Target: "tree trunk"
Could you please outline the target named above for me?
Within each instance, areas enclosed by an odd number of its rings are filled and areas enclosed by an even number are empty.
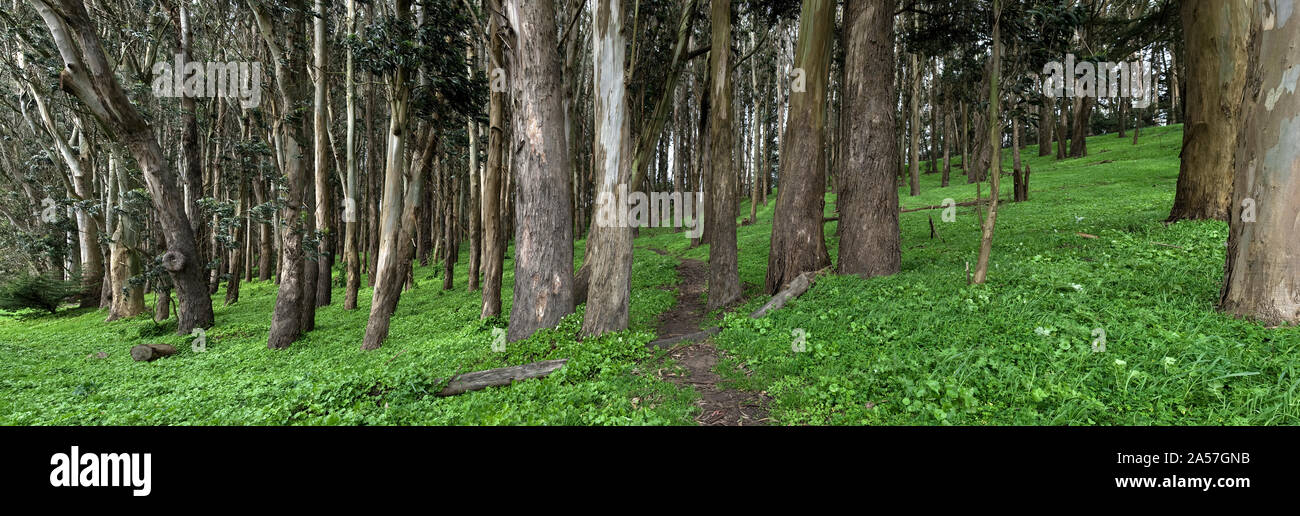
[[[712,0],[711,10],[712,28],[710,69],[712,110],[710,125],[711,155],[713,178],[708,205],[712,208],[708,216],[714,220],[710,244],[707,308],[711,310],[728,305],[741,297],[738,267],[738,252],[736,230],[736,214],[739,189],[737,174],[732,170],[733,135],[731,122],[732,110],[732,62],[730,54],[731,30],[730,22],[731,12],[730,0]],[[824,168],[820,168],[816,174],[824,175]]]
[[[408,68],[398,65],[388,78],[390,123],[388,130],[380,225],[380,244],[376,268],[376,280],[366,332],[361,350],[377,350],[387,338],[391,316],[395,310],[406,278],[405,262],[411,258],[412,250],[409,231],[415,230],[415,214],[424,179],[407,173],[406,138],[408,129],[411,92],[408,76]],[[429,134],[421,152],[421,161],[432,160],[431,154],[436,147],[436,137],[431,129],[425,129]],[[396,0],[396,23],[406,23],[410,8],[409,0]]]
[[[930,121],[929,126],[930,130],[929,137],[929,173],[932,174],[938,172],[938,160],[940,140],[941,140],[938,128],[940,107],[938,103],[938,74],[937,59],[932,59],[930,63],[932,71],[931,74],[931,84],[929,90],[929,103]]]
[[[1062,98],[1060,101],[1059,111],[1059,117],[1055,118],[1057,123],[1056,128],[1057,148],[1056,159],[1061,160],[1067,158],[1067,147],[1069,135],[1068,128],[1068,111],[1069,99]]]
[[[1180,113],[1180,84],[1177,64],[1177,49],[1173,47],[1170,48],[1168,67],[1168,71],[1170,79],[1170,99],[1169,114],[1168,118],[1169,124],[1174,124],[1186,119]],[[1215,13],[1216,18],[1224,17],[1225,12]],[[1183,17],[1184,27],[1189,20],[1186,16]],[[1234,74],[1240,73],[1241,69],[1239,67]],[[1183,9],[1188,8],[1184,2]],[[1232,13],[1227,13],[1230,17]]]
[[[712,89],[709,85],[711,79],[704,82],[700,96],[700,106],[698,123],[695,129],[696,140],[701,143],[697,153],[698,161],[696,182],[698,186],[696,190],[703,195],[707,192],[711,193],[712,161],[711,146],[712,140],[707,136],[708,129]],[[714,220],[712,216],[705,216],[696,222],[702,227],[702,231],[698,231],[699,237],[692,240],[691,248],[707,243]],[[710,67],[706,67],[706,80],[710,77],[707,71]]]
[[[1020,120],[1013,115],[1012,124],[1012,146],[1013,168],[1013,202],[1017,202],[1021,201],[1020,194],[1022,183],[1022,170],[1020,148]]]
[[[754,98],[755,108],[754,114],[751,119],[750,130],[751,143],[750,148],[750,160],[751,178],[749,186],[750,192],[750,214],[747,220],[749,224],[756,222],[757,213],[759,184],[761,142],[760,129],[762,125],[761,121],[765,100],[759,90],[757,63],[752,63],[750,69],[752,98]],[[756,31],[751,25],[750,36],[751,52],[757,52]]]
[[[242,241],[242,228],[232,228],[232,242],[230,263],[225,301],[225,305],[229,306],[238,302],[240,290],[240,282],[242,278],[243,248]],[[241,172],[233,175],[237,182],[236,189],[238,198],[235,216],[242,224],[247,225],[248,209],[248,198],[246,182]]]
[[[293,107],[306,99],[306,60],[295,37],[305,26],[305,1],[295,0],[290,16],[287,44],[283,51],[272,21],[262,4],[250,4],[264,42],[270,48],[275,68],[276,85],[281,107],[280,119],[276,122],[284,150],[285,200],[279,214],[279,222],[285,226],[280,235],[279,286],[268,341],[268,349],[282,349],[287,347],[303,333],[305,265],[303,233],[307,229],[301,216],[308,182],[306,157],[304,151],[303,118],[295,115]]]
[[[919,174],[920,170],[919,159],[920,106],[920,75],[918,57],[915,53],[909,54],[910,64],[910,97],[909,148],[908,157],[910,196],[920,196]],[[912,14],[912,23],[914,28],[920,25],[916,14]]]
[[[593,152],[598,180],[595,184],[595,215],[589,233],[583,267],[589,269],[586,310],[584,315],[583,334],[593,336],[628,328],[633,229],[627,221],[627,195],[639,190],[640,184],[633,184],[633,141],[624,76],[625,58],[621,3],[613,0],[600,0],[595,4],[592,18],[594,97],[593,104],[594,130]]]
[[[414,237],[416,261],[423,267],[428,267],[430,254],[436,245],[441,243],[442,214],[440,210],[442,199],[435,196],[435,192],[441,193],[440,188],[443,181],[441,173],[441,162],[436,160],[434,172],[426,177],[420,205],[417,209],[417,224]],[[435,256],[433,261],[437,262],[439,257]]]
[[[989,95],[987,122],[988,141],[990,156],[990,196],[988,216],[983,220],[981,243],[977,263],[972,282],[976,284],[983,284],[986,279],[999,201],[1000,173],[1001,154],[1000,149],[1000,84],[1001,68],[1000,17],[1001,12],[999,0],[993,0],[993,14],[994,18],[990,60]]]
[[[1126,138],[1127,120],[1127,116],[1131,99],[1123,98],[1115,100],[1115,103],[1117,107],[1118,131],[1117,137],[1121,139]]]
[[[499,70],[503,75],[505,70],[502,34],[505,29],[500,22],[500,16],[490,16],[489,65],[493,71],[489,75],[493,82],[489,100],[489,122],[488,149],[482,187],[483,191],[481,209],[483,225],[483,280],[481,318],[487,318],[501,315],[501,290],[505,247],[507,243],[502,222],[502,200],[504,196],[505,139],[508,121],[506,115],[507,101],[505,77],[495,74]],[[485,5],[494,10],[500,10],[499,0],[485,0]]]
[[[967,103],[962,102],[961,106],[962,128],[962,162],[961,166],[967,177],[967,184],[975,183],[978,176],[974,166],[971,165],[970,143],[970,130],[969,126],[970,120]]]
[[[507,339],[515,341],[528,337],[540,328],[555,328],[563,317],[573,311],[573,269],[572,224],[570,219],[568,177],[571,158],[563,136],[564,112],[562,102],[561,65],[558,53],[554,6],[551,0],[506,0],[505,12],[517,41],[510,60],[512,93],[516,104],[513,135],[520,139],[512,166],[517,191],[515,213],[516,252],[514,294]]]
[[[99,228],[105,223],[103,214],[93,214],[84,209],[77,209],[76,216],[79,238],[79,247],[82,266],[82,281],[83,287],[80,304],[81,308],[94,308],[100,305],[104,275],[103,254],[99,244],[100,236]],[[90,158],[91,144],[83,129],[79,129],[78,136],[80,147],[81,174],[73,177],[74,190],[77,196],[86,200],[95,199],[94,184],[94,168]]]
[[[307,189],[304,193],[304,222],[303,233],[304,245],[303,278],[301,285],[301,332],[313,331],[315,324],[316,295],[318,288],[319,270],[318,263],[325,258],[321,252],[321,242],[316,238],[316,210],[315,183],[314,178],[308,176],[305,181]],[[307,133],[307,128],[303,127],[303,132]]]
[[[367,277],[367,285],[372,288],[377,282],[377,266],[380,243],[381,221],[380,201],[384,175],[378,172],[375,162],[378,162],[376,136],[373,126],[375,107],[375,75],[368,72],[366,84],[366,173],[369,192],[367,200],[367,225],[368,229],[366,249]],[[367,18],[372,20],[373,3],[367,7]]]
[[[197,236],[203,234],[203,223],[198,200],[204,197],[203,184],[203,171],[198,137],[197,109],[195,99],[187,94],[180,97],[181,124],[180,160],[182,171],[182,178],[186,204],[185,208],[193,233]],[[188,7],[183,1],[178,4],[178,33],[176,52],[181,55],[181,60],[187,63],[192,61],[192,33],[190,27]],[[200,249],[199,256],[206,263],[206,258],[216,257],[215,245],[205,255]]]
[[[120,319],[133,317],[145,312],[144,289],[142,285],[131,285],[129,279],[141,272],[140,260],[136,250],[138,243],[138,230],[134,221],[116,212],[109,212],[108,217],[116,218],[116,222],[113,226],[112,239],[110,246],[110,280],[112,299],[107,320],[109,322]],[[110,205],[120,208],[125,208],[123,195],[132,189],[128,177],[120,168],[116,153],[110,150],[109,171]]]
[[[1088,136],[1090,115],[1095,102],[1093,98],[1089,96],[1080,96],[1075,98],[1075,114],[1073,132],[1070,143],[1069,157],[1075,158],[1087,156],[1086,143],[1086,137]]]
[[[103,46],[81,0],[58,0],[60,13],[56,13],[49,0],[33,0],[35,7],[49,29],[65,63],[60,79],[63,88],[76,97],[107,127],[111,129],[136,159],[137,164],[143,172],[168,245],[162,260],[180,297],[178,320],[178,334],[187,334],[195,327],[210,327],[213,323],[212,306],[202,276],[203,265],[198,254],[195,236],[184,210],[184,197],[177,187],[176,177],[165,158],[151,127],[130,102],[103,53]]]
[[[359,225],[357,221],[358,210],[357,187],[356,139],[356,118],[354,68],[353,50],[349,47],[346,51],[345,85],[346,91],[346,176],[344,216],[345,231],[344,252],[346,263],[346,278],[344,310],[353,310],[357,309],[357,300],[360,284]],[[355,0],[347,0],[346,26],[349,34],[355,34],[356,27],[355,12]]]
[[[1140,130],[1142,127],[1143,120],[1142,115],[1142,110],[1135,107],[1135,124],[1133,130],[1132,144],[1137,145],[1139,140]]]
[[[1040,117],[1038,128],[1038,157],[1049,156],[1052,152],[1054,122],[1054,105],[1052,99],[1046,95],[1042,95],[1040,99],[1039,113]],[[1123,129],[1122,114],[1121,116],[1121,132]]]
[[[467,291],[479,291],[482,248],[481,199],[479,158],[478,154],[479,146],[478,122],[472,117],[468,119],[467,131],[470,145],[469,154],[468,184],[469,204],[465,213],[469,221],[469,240],[470,244],[468,269],[467,274]],[[469,73],[473,73],[475,57],[471,43],[467,58]]]
[[[1285,0],[1260,0],[1255,3],[1248,49],[1249,60],[1246,75],[1247,88],[1242,110],[1245,115],[1238,134],[1234,165],[1235,171],[1232,205],[1235,215],[1230,218],[1224,282],[1218,307],[1224,312],[1253,319],[1269,326],[1300,323],[1300,226],[1296,222],[1296,207],[1300,205],[1300,148],[1295,142],[1296,121],[1300,116],[1300,95],[1295,94],[1294,67],[1277,66],[1281,63],[1294,63],[1300,43],[1300,26],[1294,15],[1288,20],[1277,14]]]
[[[950,182],[951,168],[951,142],[954,132],[952,116],[952,110],[950,109],[950,97],[946,97],[942,111],[943,115],[943,167],[941,179],[941,187],[947,188]]]
[[[458,239],[456,201],[459,187],[456,175],[445,159],[439,158],[440,168],[444,178],[442,182],[444,191],[442,196],[441,219],[444,263],[443,290],[451,290],[454,286],[454,267],[458,260],[459,246]]]
[[[1241,116],[1241,91],[1245,84],[1246,48],[1251,14],[1249,5],[1238,2],[1221,3],[1213,0],[1187,0],[1182,5],[1183,32],[1188,53],[1186,66],[1190,79],[1187,86],[1186,111],[1180,167],[1174,203],[1168,221],[1188,219],[1209,219],[1225,220],[1229,218],[1233,176],[1232,163]]]
[[[131,347],[130,354],[134,361],[152,361],[157,359],[175,354],[177,350],[174,346],[167,344],[143,344]]]
[[[603,176],[597,187],[597,210],[588,239],[582,274],[588,274],[587,305],[583,326],[584,335],[598,335],[627,328],[634,229],[630,223],[625,224],[620,212],[625,208],[620,202],[647,183],[648,172],[667,121],[682,58],[685,54],[694,0],[691,0],[679,22],[672,62],[659,99],[649,120],[640,129],[639,140],[632,137],[626,86],[623,81],[623,65],[623,61],[616,6],[599,6],[593,18],[593,34],[597,96],[594,115],[598,125],[593,132],[597,140],[593,160]],[[573,299],[577,300],[579,293],[575,291]]]
[[[330,142],[328,133],[327,94],[328,82],[326,28],[328,16],[324,0],[315,0],[315,13],[313,17],[315,82],[314,87],[314,115],[313,120],[314,134],[315,198],[315,227],[321,234],[318,249],[317,267],[313,313],[315,307],[330,305],[332,298],[332,269],[334,249],[333,205],[330,178]],[[314,320],[309,328],[314,327]]]
[[[898,192],[893,180],[899,167],[892,137],[895,133],[893,68],[894,63],[892,6],[871,0],[847,0],[844,13],[846,52],[843,113],[848,133],[857,137],[848,139],[840,173],[841,182],[839,204],[841,217],[838,273],[870,277],[898,273],[901,265],[901,242],[899,229]],[[946,137],[944,183],[948,175]]]
[[[801,13],[799,39],[795,54],[795,67],[804,70],[804,91],[792,90],[788,122],[784,138],[786,147],[782,149],[780,185],[774,218],[765,288],[768,293],[774,293],[803,272],[819,270],[831,263],[824,241],[823,224],[825,185],[825,105],[828,83],[831,39],[835,6],[832,0],[804,0]]]
[[[275,253],[273,232],[275,227],[268,223],[259,223],[259,246],[258,281],[270,281],[274,273]],[[257,176],[254,180],[254,194],[258,203],[261,204],[266,202],[266,181]]]

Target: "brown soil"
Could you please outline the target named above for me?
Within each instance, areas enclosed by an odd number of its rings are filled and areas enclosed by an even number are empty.
[[[709,426],[754,426],[766,424],[768,413],[765,407],[767,398],[759,393],[720,388],[717,383],[722,379],[713,370],[722,354],[708,339],[698,342],[684,342],[670,349],[668,355],[685,370],[685,374],[665,373],[665,379],[678,385],[695,388],[702,396],[696,403],[702,411],[696,418],[697,424]],[[708,279],[708,265],[700,260],[683,259],[677,270],[680,280],[677,306],[661,315],[656,338],[663,339],[698,332],[707,312],[703,297]],[[659,249],[654,251],[664,255]]]

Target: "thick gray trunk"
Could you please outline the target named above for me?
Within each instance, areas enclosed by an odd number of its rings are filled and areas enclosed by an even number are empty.
[[[895,132],[893,71],[894,67],[892,8],[871,0],[849,0],[845,7],[846,46],[844,112],[847,133],[857,137],[848,139],[845,150],[846,154],[840,173],[840,217],[839,273],[860,275],[866,277],[888,275],[899,272],[901,264],[901,242],[899,230],[898,193],[894,179],[899,168],[894,139]]]
[[[1294,16],[1288,21],[1277,15],[1282,0],[1259,0],[1253,7],[1254,14],[1248,48],[1249,62],[1246,74],[1247,90],[1242,110],[1245,115],[1238,136],[1234,162],[1235,174],[1224,282],[1219,307],[1224,312],[1254,319],[1268,325],[1300,324],[1300,226],[1296,222],[1296,207],[1300,205],[1300,148],[1295,141],[1296,121],[1300,114],[1300,95],[1294,94],[1294,75],[1277,63],[1293,61],[1300,46],[1300,25]]]
[[[570,218],[568,177],[571,162],[563,131],[564,113],[560,58],[558,53],[554,6],[552,0],[507,0],[503,10],[516,39],[509,65],[514,104],[514,134],[518,144],[511,144],[513,176],[516,190],[515,223],[516,250],[514,295],[508,333],[510,342],[525,338],[539,329],[556,327],[563,317],[573,311],[573,273],[572,222]]]

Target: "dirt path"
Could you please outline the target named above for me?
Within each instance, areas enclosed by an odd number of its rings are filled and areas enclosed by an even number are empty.
[[[698,424],[706,426],[754,426],[766,424],[768,413],[765,407],[766,398],[758,393],[720,388],[717,384],[722,378],[712,371],[723,353],[714,347],[711,339],[699,342],[678,344],[668,351],[669,356],[686,371],[682,376],[671,372],[664,373],[664,379],[680,386],[695,388],[702,396],[696,403],[702,410],[695,420]],[[698,332],[708,310],[703,299],[708,277],[708,265],[700,260],[683,259],[677,269],[680,280],[677,306],[661,315],[656,337],[661,339]],[[660,254],[667,254],[660,250],[651,249]]]

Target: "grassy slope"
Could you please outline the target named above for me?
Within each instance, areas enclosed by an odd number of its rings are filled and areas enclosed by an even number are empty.
[[[827,277],[792,305],[757,322],[729,315],[717,343],[732,356],[719,367],[740,386],[774,395],[773,418],[782,424],[1296,424],[1296,360],[1300,353],[1300,329],[1269,330],[1213,313],[1221,277],[1226,224],[1196,222],[1163,226],[1177,174],[1180,127],[1145,129],[1138,147],[1111,134],[1089,139],[1090,157],[1074,160],[1026,159],[1034,169],[1030,203],[1001,205],[988,286],[966,286],[964,266],[977,255],[978,223],[973,208],[959,208],[956,223],[941,223],[938,210],[902,214],[903,273],[873,280]],[[631,332],[577,343],[582,309],[560,326],[496,353],[490,352],[491,328],[505,321],[478,321],[478,294],[464,292],[464,257],[457,271],[458,289],[443,293],[431,267],[416,270],[420,286],[402,297],[387,345],[375,353],[359,352],[370,293],[362,291],[361,310],[349,313],[336,304],[319,310],[317,329],[286,351],[272,352],[263,346],[275,294],[272,285],[246,282],[241,303],[220,308],[204,354],[190,351],[187,341],[143,317],[106,325],[101,310],[22,319],[0,317],[0,424],[689,424],[695,395],[652,378],[661,358],[644,351],[658,314],[672,306],[675,258],[648,251],[651,246],[685,257],[707,259],[707,247],[688,249],[686,238],[666,230],[648,230],[636,241]],[[460,372],[569,356],[571,363],[549,378],[447,398],[427,396],[439,388],[434,379]],[[760,304],[774,202],[759,210],[759,224],[739,228],[741,275],[749,299],[741,314]],[[952,187],[938,189],[939,175],[924,175],[922,197],[901,196],[905,208],[975,198],[956,170]],[[139,342],[167,342],[182,348],[179,355],[152,363],[132,363],[126,351]],[[791,331],[802,327],[809,334],[807,353],[791,352]],[[1107,351],[1091,352],[1092,329],[1106,329]],[[944,241],[930,240],[928,216],[933,216]],[[507,261],[504,299],[509,309],[512,262]],[[837,244],[833,223],[826,226],[832,258]],[[108,360],[84,358],[97,351],[109,352]],[[1094,240],[1076,237],[1077,231],[1101,236]]]
[[[964,266],[977,260],[979,223],[974,208],[959,208],[956,223],[942,223],[939,210],[902,214],[903,273],[885,278],[826,277],[794,304],[757,322],[732,316],[717,342],[735,358],[725,367],[741,387],[764,390],[775,397],[772,417],[785,424],[1292,424],[1300,422],[1297,363],[1300,358],[1300,328],[1272,330],[1214,313],[1221,280],[1227,225],[1219,222],[1186,222],[1165,226],[1177,176],[1181,126],[1143,129],[1138,147],[1112,134],[1089,138],[1089,157],[1062,161],[1037,157],[1036,145],[1022,153],[1032,170],[1030,202],[1000,204],[988,285],[967,286]],[[973,200],[974,190],[955,169],[953,186],[940,189],[938,175],[922,175],[922,196],[912,198],[901,188],[903,207],[941,204],[943,199]],[[743,228],[742,277],[761,285],[767,245],[766,227]],[[807,353],[791,352],[792,330],[802,327],[808,334]],[[1106,351],[1092,353],[1093,329],[1105,329]],[[928,238],[931,215],[944,241]],[[827,224],[828,246],[835,255],[834,224]],[[1079,238],[1076,232],[1098,235],[1098,239]]]
[[[675,260],[640,249],[635,255],[632,332],[577,343],[582,311],[566,319],[560,328],[508,346],[506,354],[491,352],[491,327],[505,327],[504,319],[479,322],[479,292],[465,292],[465,257],[457,269],[457,289],[443,292],[434,267],[416,269],[418,288],[404,294],[392,322],[390,338],[380,351],[360,352],[371,293],[363,288],[357,312],[341,309],[342,289],[334,289],[335,304],[318,310],[316,329],[285,351],[270,351],[264,346],[275,296],[274,284],[244,282],[241,302],[228,308],[216,303],[216,327],[207,333],[207,352],[192,352],[189,337],[174,336],[175,322],[159,327],[147,317],[107,324],[104,311],[83,310],[26,319],[0,318],[0,355],[5,357],[0,376],[0,424],[151,424],[234,425],[331,424],[687,424],[694,394],[638,373],[637,365],[650,356],[642,344],[652,339],[656,315],[672,305]],[[428,395],[442,388],[435,380],[463,372],[565,357],[572,360],[549,378],[442,399]],[[178,355],[150,363],[133,363],[127,350],[141,342],[172,343],[180,349]],[[506,260],[504,309],[510,309],[513,261]],[[108,359],[85,358],[98,351],[108,351]]]

